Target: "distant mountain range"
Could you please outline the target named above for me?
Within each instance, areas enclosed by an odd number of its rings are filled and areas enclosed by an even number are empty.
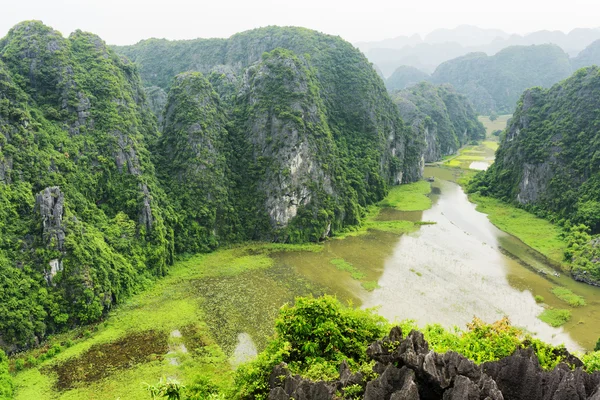
[[[528,88],[539,86],[547,88],[568,77],[575,71],[585,66],[600,65],[600,39],[589,45],[575,57],[571,57],[556,44],[531,45],[527,46],[510,46],[491,56],[483,52],[474,52],[446,61],[439,65],[431,75],[414,67],[405,65],[398,67],[385,83],[388,90],[393,92],[415,86],[419,82],[426,81],[437,84],[451,84],[459,92],[469,99],[478,113],[486,115],[493,112],[502,113],[512,113],[522,92]]]
[[[600,38],[600,28],[578,28],[566,33],[559,31],[551,31],[543,30],[524,35],[511,34],[495,29],[484,29],[468,25],[462,25],[452,29],[440,29],[432,31],[423,38],[417,34],[410,36],[404,36],[373,42],[360,42],[355,44],[382,72],[388,78],[399,66],[403,65],[415,67],[429,73],[433,72],[437,66],[445,61],[474,52],[482,52],[492,55],[509,46],[543,44],[556,44],[572,57]]]

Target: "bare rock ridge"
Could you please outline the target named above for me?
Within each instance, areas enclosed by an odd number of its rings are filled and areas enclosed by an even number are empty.
[[[367,382],[360,372],[352,374],[345,360],[340,367],[340,378],[332,382],[314,382],[291,374],[283,363],[274,368],[269,381],[271,389],[268,400],[326,400],[338,398],[336,393],[343,393],[348,386],[362,385],[364,392],[363,399],[368,400],[556,400],[600,400],[600,372],[590,374],[581,370],[582,362],[567,353],[567,358],[576,369],[572,369],[563,362],[551,371],[543,371],[532,349],[521,349],[509,356],[495,362],[488,362],[478,365],[455,352],[441,354],[431,351],[420,332],[412,331],[404,338],[400,327],[394,327],[387,337],[370,345],[367,351],[368,356],[377,362],[372,370],[379,376]]]
[[[62,252],[65,238],[65,228],[62,223],[64,208],[64,196],[59,187],[50,187],[45,189],[36,196],[36,208],[39,213],[42,225],[42,236],[46,245]]]

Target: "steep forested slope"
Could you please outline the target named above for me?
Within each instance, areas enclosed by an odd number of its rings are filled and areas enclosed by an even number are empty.
[[[432,162],[440,160],[445,155],[453,154],[463,145],[469,141],[485,138],[485,128],[478,120],[471,104],[465,96],[459,94],[449,85],[438,86],[423,82],[414,86],[392,94],[392,98],[398,106],[403,118],[411,127],[415,136],[424,138],[426,145],[423,152],[425,162]]]
[[[3,343],[24,345],[62,325],[95,320],[113,304],[136,289],[140,276],[162,275],[172,255],[172,238],[165,223],[168,213],[163,208],[164,194],[158,185],[144,139],[157,134],[151,113],[142,106],[144,98],[135,69],[107,48],[97,36],[77,31],[67,38],[38,22],[25,22],[14,27],[0,43],[0,220],[0,294],[0,333]]]
[[[504,134],[493,165],[486,173],[477,177],[471,189],[529,207],[539,214],[570,224],[583,224],[590,228],[592,233],[600,233],[600,68],[589,67],[577,71],[574,75],[548,89],[535,88],[525,91],[519,102],[518,107]],[[591,248],[585,252],[590,263],[580,261],[600,282],[600,270],[597,256]],[[582,242],[580,237],[577,244],[568,256],[577,258]]]
[[[232,179],[252,181],[257,187],[249,188],[244,184],[236,184],[236,190],[249,191],[235,197],[263,197],[261,206],[247,204],[238,208],[249,211],[240,216],[246,237],[315,239],[344,225],[357,222],[363,206],[382,198],[388,184],[412,181],[420,176],[419,146],[401,121],[398,111],[387,95],[382,81],[365,57],[350,44],[338,38],[299,28],[267,27],[237,34],[228,39],[173,41],[150,39],[131,46],[115,48],[138,64],[144,84],[169,90],[175,75],[190,70],[203,73],[221,98],[221,105],[230,122],[231,151],[244,156],[232,164]],[[277,51],[268,60],[262,58],[264,53]],[[296,223],[288,224],[298,214]],[[251,179],[239,170],[253,175]],[[270,133],[263,132],[266,125]]]
[[[0,43],[0,347],[10,351],[35,344],[47,334],[66,327],[97,320],[103,313],[157,276],[165,274],[176,253],[208,251],[224,243],[254,239],[299,242],[320,239],[360,220],[365,206],[383,198],[390,184],[412,181],[420,176],[418,147],[370,63],[349,44],[339,39],[303,29],[271,28],[236,35],[230,40],[168,42],[151,40],[129,49],[142,67],[148,87],[144,88],[136,65],[110,49],[97,36],[77,30],[67,38],[39,22],[31,21],[16,25]]]
[[[511,113],[523,91],[528,88],[538,86],[547,87],[569,76],[572,71],[568,55],[556,45],[536,45],[532,46],[515,46],[504,49],[493,56],[488,56],[484,53],[472,53],[443,63],[436,69],[431,78],[432,83],[450,83],[461,93],[465,94],[471,101],[479,113],[488,114],[492,112],[503,113]]]

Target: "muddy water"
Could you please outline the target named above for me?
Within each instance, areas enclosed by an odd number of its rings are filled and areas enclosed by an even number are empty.
[[[576,282],[565,275],[555,278],[553,267],[540,255],[515,238],[494,227],[484,214],[477,212],[459,186],[442,178],[451,179],[447,170],[433,168],[426,171],[427,176],[435,175],[433,206],[430,210],[412,213],[384,210],[378,218],[435,221],[435,225],[424,225],[416,232],[400,236],[373,231],[367,235],[329,242],[322,253],[287,252],[276,255],[277,264],[294,268],[297,273],[312,281],[321,283],[340,298],[367,307],[379,307],[378,312],[390,320],[415,319],[419,324],[434,323],[463,327],[475,316],[491,322],[507,315],[512,322],[548,342],[556,344],[563,343],[572,350],[592,348],[600,333],[600,289]],[[572,310],[572,320],[561,328],[553,328],[536,318],[545,309],[533,299],[535,295],[543,296],[547,305]],[[369,293],[346,272],[337,270],[329,261],[341,257],[367,276],[363,280],[376,280],[380,287]],[[572,309],[549,291],[556,285],[565,286],[585,298],[587,306]]]
[[[432,187],[433,208],[422,212],[402,212],[391,209],[383,209],[378,218],[385,220],[431,221],[436,224],[422,226],[415,232],[403,235],[372,231],[364,235],[326,242],[322,252],[289,251],[273,254],[275,265],[270,269],[245,273],[239,276],[204,279],[196,283],[198,292],[203,294],[207,322],[213,335],[236,364],[237,359],[247,359],[248,349],[261,351],[265,347],[267,337],[273,333],[273,324],[280,306],[293,300],[295,296],[334,294],[343,302],[365,307],[378,307],[378,312],[390,320],[415,319],[418,324],[437,323],[450,327],[455,325],[462,328],[475,316],[491,323],[507,314],[513,324],[523,328],[545,341],[556,344],[563,343],[571,350],[592,348],[600,333],[600,289],[574,281],[564,274],[559,277],[553,276],[553,266],[540,255],[515,238],[495,228],[484,214],[477,212],[460,187],[451,181],[456,179],[456,171],[440,168],[428,168],[424,175],[437,177]],[[553,328],[536,318],[545,309],[533,299],[537,295],[543,296],[547,306],[572,310],[572,320],[560,328]],[[573,309],[553,295],[550,290],[559,284],[584,297],[588,305]],[[358,278],[348,271],[340,270],[331,262],[336,259],[342,259],[353,266]],[[369,292],[362,286],[368,281],[379,286]]]

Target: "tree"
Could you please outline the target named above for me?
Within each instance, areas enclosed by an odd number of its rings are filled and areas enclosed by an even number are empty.
[[[498,117],[496,113],[494,112],[492,112],[489,117],[490,121],[492,121],[492,122],[496,120],[497,120]]]

